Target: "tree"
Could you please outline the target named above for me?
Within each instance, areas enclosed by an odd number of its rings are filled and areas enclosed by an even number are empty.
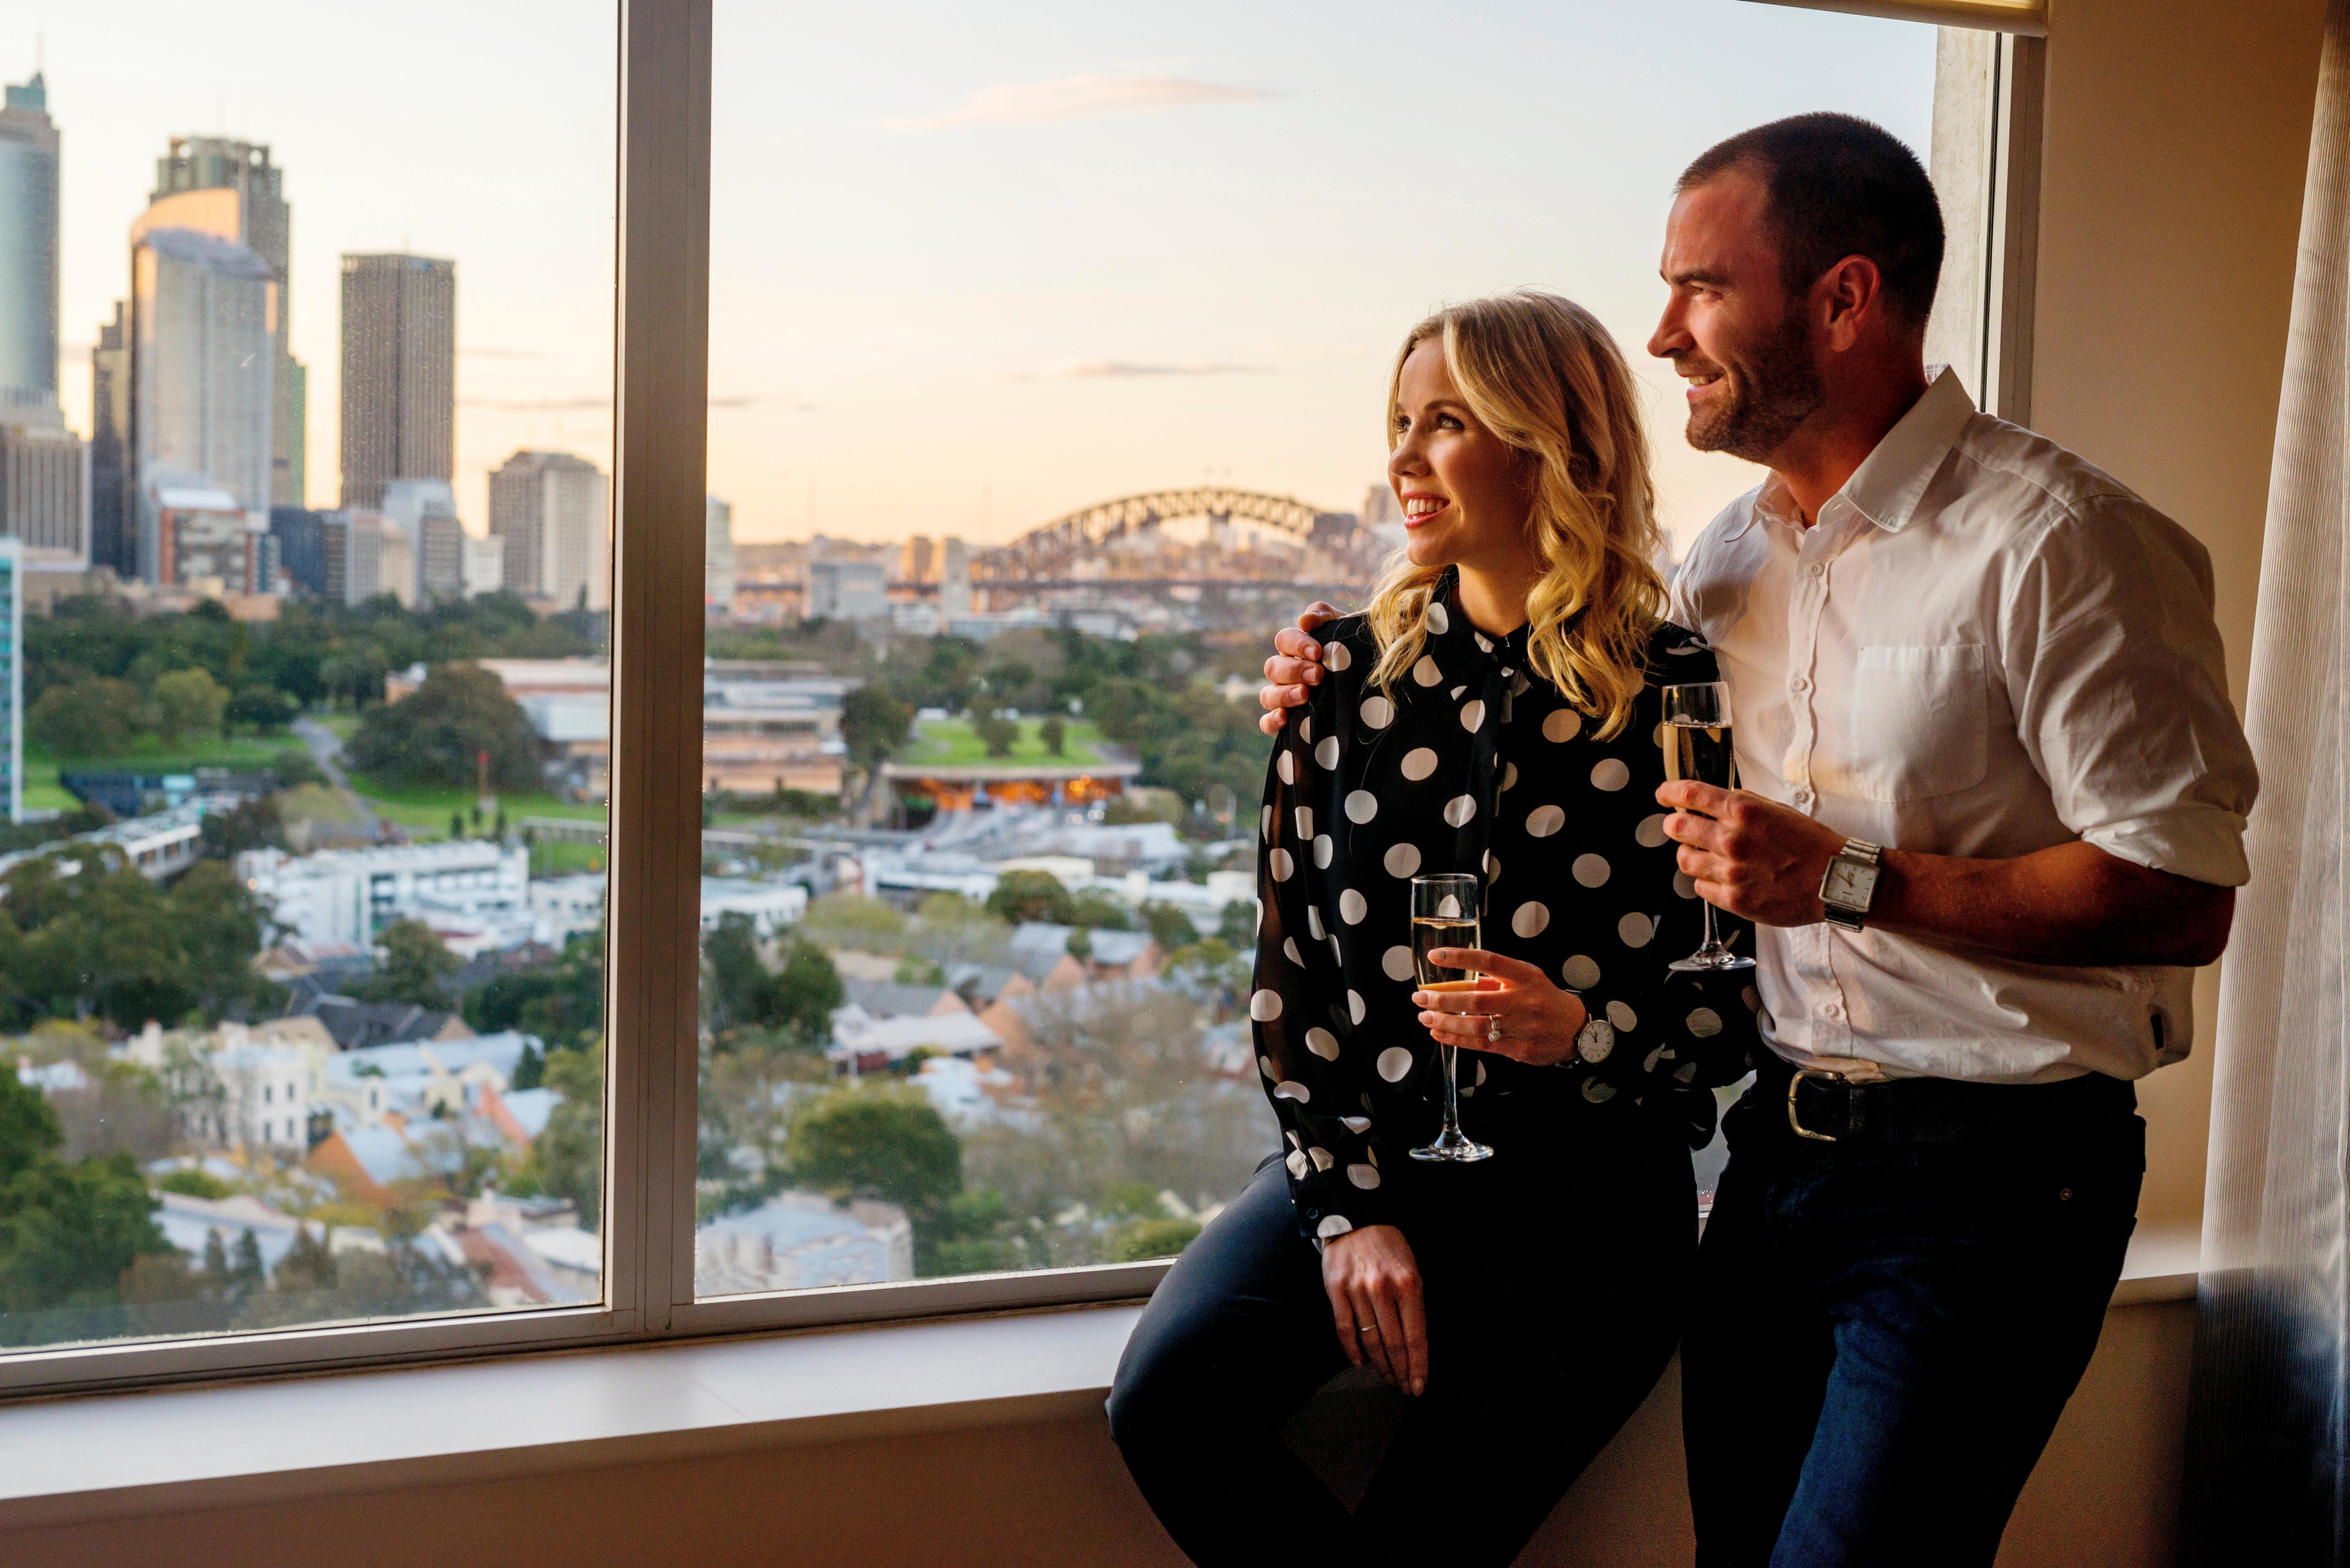
[[[1257,912],[1253,902],[1235,900],[1225,904],[1221,912],[1215,938],[1235,951],[1253,952],[1255,947]]]
[[[705,979],[702,992],[712,1028],[716,1031],[764,1023],[770,976],[758,955],[754,924],[749,916],[737,912],[723,913],[716,928],[702,940]]]
[[[920,1093],[899,1088],[860,1088],[834,1090],[808,1108],[793,1127],[788,1139],[790,1170],[795,1182],[842,1197],[875,1198],[904,1207],[919,1229],[962,1189],[962,1150],[954,1133]]]
[[[991,711],[980,713],[972,722],[973,733],[982,741],[989,756],[994,758],[1008,757],[1017,743],[1021,733],[1017,722]]]
[[[459,663],[432,668],[421,686],[406,699],[369,709],[345,750],[356,770],[398,784],[470,789],[477,784],[477,757],[486,752],[493,787],[519,794],[540,788],[536,738],[522,709],[506,692],[499,677],[474,665]]]
[[[556,962],[498,975],[468,992],[462,1006],[467,1024],[480,1033],[518,1030],[538,1036],[553,1048],[578,1048],[601,1038],[604,998],[603,974],[604,938],[602,929],[572,935]]]
[[[841,735],[851,760],[865,772],[865,782],[857,805],[860,814],[868,806],[879,780],[881,765],[905,742],[913,719],[913,710],[880,685],[868,684],[850,691],[843,701]]]
[[[354,994],[365,1001],[411,1003],[437,1010],[447,1010],[451,1001],[442,979],[463,967],[463,962],[431,928],[413,919],[401,919],[386,927],[377,939],[383,956],[373,974],[354,989]]]
[[[272,685],[255,682],[238,688],[228,707],[228,716],[235,722],[251,726],[257,731],[280,729],[290,723],[298,713],[300,705],[292,696]]]
[[[847,993],[837,970],[827,953],[814,943],[795,939],[785,951],[782,967],[774,978],[769,993],[768,1019],[804,1048],[819,1048],[830,1039],[832,1012],[844,1004]]]
[[[799,923],[799,932],[809,940],[834,946],[869,951],[891,952],[902,944],[907,929],[906,917],[882,900],[861,893],[833,892],[816,898],[810,904]]]
[[[56,1116],[37,1090],[0,1071],[0,1312],[11,1314],[59,1307],[110,1304],[118,1300],[117,1282],[140,1256],[169,1253],[173,1251],[151,1216],[156,1205],[130,1155],[121,1152],[68,1163],[55,1153],[63,1138]]]
[[[588,1047],[551,1053],[545,1067],[546,1085],[562,1096],[533,1145],[533,1169],[541,1189],[554,1196],[570,1198],[577,1207],[582,1227],[593,1231],[599,1225],[603,1170],[601,1121],[605,1073],[603,1040],[599,1037]]]
[[[1191,918],[1184,910],[1171,904],[1154,902],[1144,905],[1142,917],[1155,941],[1163,952],[1169,953],[1197,941],[1199,934]]]
[[[1012,925],[1040,921],[1055,924],[1074,923],[1075,903],[1066,888],[1047,872],[1018,870],[1004,872],[986,901],[987,911]]]
[[[1066,725],[1059,713],[1054,712],[1046,715],[1039,726],[1039,737],[1046,751],[1055,757],[1064,756],[1066,741]]]
[[[73,758],[101,757],[120,753],[129,742],[130,722],[138,709],[137,691],[128,680],[84,678],[65,685],[50,686],[32,705],[26,718],[28,735],[56,756]]]
[[[229,692],[203,669],[185,669],[157,676],[150,693],[149,705],[153,727],[167,747],[177,747],[185,736],[218,735],[229,703]]]
[[[1090,888],[1075,896],[1071,902],[1069,912],[1070,922],[1090,929],[1129,930],[1134,929],[1135,918],[1128,907],[1113,895],[1097,888]]]

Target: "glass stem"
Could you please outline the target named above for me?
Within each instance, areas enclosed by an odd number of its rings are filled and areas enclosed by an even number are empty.
[[[1703,926],[1703,940],[1700,952],[1710,954],[1719,950],[1714,921],[1714,910],[1710,902],[1700,899]]]
[[[1447,1041],[1440,1045],[1440,1051],[1445,1085],[1441,1141],[1458,1140],[1463,1136],[1460,1129],[1457,1064],[1458,1045]]]

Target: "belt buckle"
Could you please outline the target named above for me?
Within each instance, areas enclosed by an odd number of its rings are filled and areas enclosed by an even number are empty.
[[[1818,1069],[1800,1068],[1794,1071],[1788,1088],[1786,1108],[1789,1126],[1798,1137],[1806,1140],[1831,1142],[1839,1141],[1836,1136],[1810,1130],[1802,1125],[1797,1111],[1797,1096],[1804,1080],[1814,1078],[1840,1085],[1848,1081],[1843,1073]]]

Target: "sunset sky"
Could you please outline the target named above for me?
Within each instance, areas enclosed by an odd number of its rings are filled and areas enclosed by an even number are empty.
[[[1686,539],[1752,472],[1680,442],[1677,382],[1642,350],[1662,296],[1654,270],[1673,174],[1707,143],[1747,124],[1814,107],[1863,113],[1926,151],[1935,37],[1930,28],[1722,0],[1238,4],[827,6],[718,0],[710,487],[734,503],[738,538],[946,534],[999,541],[1087,502],[1208,478],[1352,511],[1383,467],[1379,399],[1399,335],[1434,304],[1520,285],[1567,292],[1602,316],[1651,385],[1667,521]],[[207,5],[196,29],[184,5],[123,0],[103,7],[36,3],[0,38],[0,77],[26,78],[39,31],[64,150],[66,400],[70,422],[88,428],[88,347],[127,275],[126,239],[170,134],[218,130],[271,143],[294,207],[294,351],[310,364],[310,500],[335,502],[338,253],[401,248],[458,260],[460,510],[481,529],[486,471],[525,444],[609,461],[613,21],[586,5]]]

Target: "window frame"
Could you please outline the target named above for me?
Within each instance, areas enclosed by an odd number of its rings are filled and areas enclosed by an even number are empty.
[[[325,1373],[763,1330],[800,1329],[1132,1301],[1150,1295],[1171,1260],[696,1299],[693,1280],[698,1127],[702,601],[709,321],[712,0],[619,0],[611,653],[613,701],[607,938],[604,1302],[587,1305],[0,1352],[0,1401],[225,1378]],[[1989,293],[1973,337],[1995,391],[1984,403],[2010,419],[2028,419],[2044,43],[2009,36],[1992,74],[1993,190],[1987,241]]]

